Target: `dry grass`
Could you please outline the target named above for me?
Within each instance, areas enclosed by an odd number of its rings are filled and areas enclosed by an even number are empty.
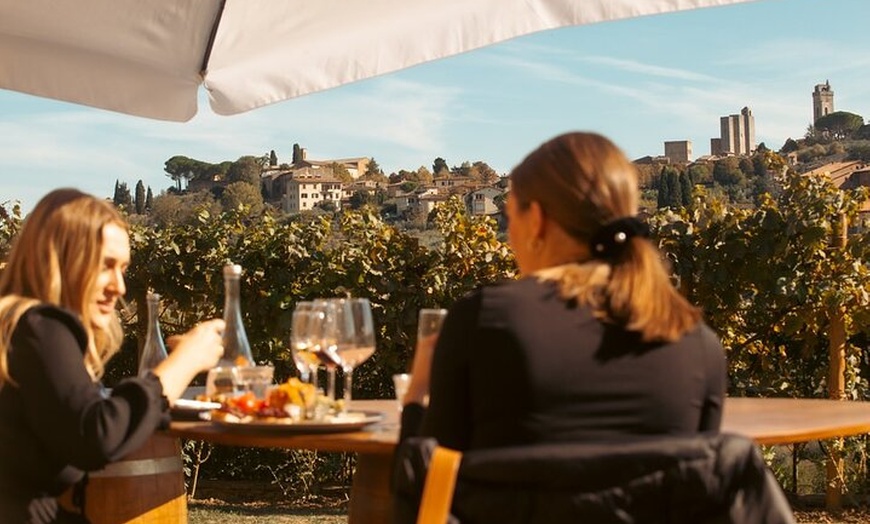
[[[204,481],[198,490],[197,499],[189,502],[189,524],[342,524],[347,522],[347,500],[340,495],[305,503],[293,503],[274,485],[262,482],[222,481]],[[870,524],[870,507],[849,508],[837,513],[830,513],[821,508],[824,498],[817,496],[802,497],[795,502],[795,517],[797,522],[803,524]]]
[[[293,502],[275,485],[263,482],[225,481],[202,481],[197,490],[196,499],[189,502],[189,524],[301,524],[305,523],[320,524],[335,524],[347,522],[347,499],[342,495],[321,498],[310,502]]]

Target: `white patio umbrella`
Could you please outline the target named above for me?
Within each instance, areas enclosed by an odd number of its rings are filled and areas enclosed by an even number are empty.
[[[695,8],[744,2],[748,0],[74,0],[0,0],[0,88],[156,119],[186,122],[196,114],[199,86],[206,88],[213,111],[226,116],[444,57],[536,31]]]

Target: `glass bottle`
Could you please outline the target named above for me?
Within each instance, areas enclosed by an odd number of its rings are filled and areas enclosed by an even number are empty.
[[[224,320],[226,325],[223,337],[224,354],[220,363],[222,367],[245,366],[253,366],[254,362],[251,350],[242,320],[240,300],[240,278],[242,270],[240,265],[230,263],[225,266],[223,271],[225,290]]]
[[[146,296],[148,312],[148,324],[146,337],[138,367],[138,376],[143,376],[147,371],[151,370],[155,367],[167,357],[167,353],[163,340],[159,322],[159,313],[160,295],[149,291]]]

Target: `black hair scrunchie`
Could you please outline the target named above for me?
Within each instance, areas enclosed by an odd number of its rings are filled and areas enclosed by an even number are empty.
[[[649,236],[649,226],[634,216],[616,219],[600,227],[592,237],[590,241],[590,246],[593,258],[612,260],[621,255],[629,239],[633,237],[640,237],[645,238]]]

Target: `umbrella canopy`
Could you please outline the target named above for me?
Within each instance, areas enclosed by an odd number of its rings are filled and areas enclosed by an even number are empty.
[[[199,86],[205,87],[214,113],[232,115],[280,101],[397,70],[541,30],[696,8],[742,2],[747,0],[269,0],[79,0],[72,2],[53,0],[0,0],[0,88],[161,120],[186,121],[196,115]]]

